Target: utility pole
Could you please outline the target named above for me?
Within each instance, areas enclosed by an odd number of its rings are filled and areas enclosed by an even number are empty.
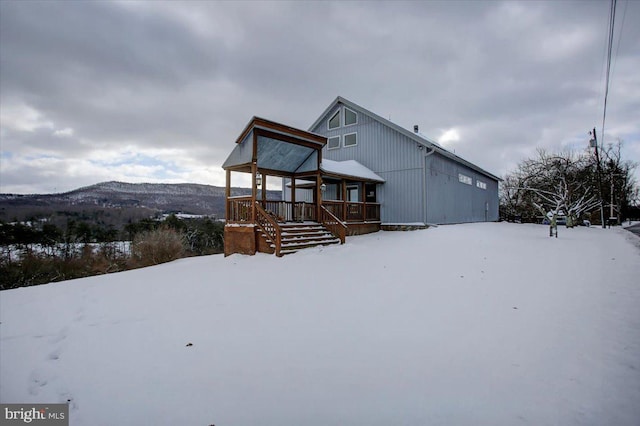
[[[606,230],[606,226],[604,218],[604,202],[603,198],[602,175],[601,164],[599,156],[597,136],[595,126],[592,132],[590,132],[592,138],[589,145],[595,149],[595,153],[597,164],[597,176],[599,191],[600,204],[600,208],[602,228]]]
[[[614,189],[613,172],[611,175],[611,196],[610,209],[610,213],[609,220],[613,220],[612,219],[614,216]]]

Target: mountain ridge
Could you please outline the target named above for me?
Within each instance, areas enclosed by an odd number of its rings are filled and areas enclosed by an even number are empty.
[[[223,218],[225,213],[225,188],[211,185],[187,183],[132,183],[116,181],[106,181],[60,193],[48,194],[0,194],[0,219],[7,220],[15,217],[21,219],[30,216],[45,215],[49,212],[89,209],[144,209],[159,213],[179,212]],[[251,188],[231,187],[231,196],[251,195]],[[281,191],[267,190],[269,198],[280,197]]]

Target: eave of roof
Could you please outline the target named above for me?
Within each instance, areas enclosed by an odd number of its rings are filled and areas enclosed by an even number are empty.
[[[268,130],[272,132],[277,133],[309,142],[322,146],[326,145],[326,137],[312,132],[296,128],[259,117],[254,116],[245,127],[237,139],[236,143],[241,143],[249,132],[255,128],[260,129]]]

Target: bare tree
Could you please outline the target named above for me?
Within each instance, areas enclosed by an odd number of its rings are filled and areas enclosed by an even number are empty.
[[[522,209],[533,207],[544,216],[554,220],[559,215],[565,215],[567,219],[567,227],[574,227],[580,215],[600,204],[590,180],[589,159],[586,155],[577,155],[572,152],[556,154],[550,154],[539,148],[536,158],[526,160],[520,163],[516,171],[506,178],[503,184],[503,198],[508,198],[512,205],[520,205]]]

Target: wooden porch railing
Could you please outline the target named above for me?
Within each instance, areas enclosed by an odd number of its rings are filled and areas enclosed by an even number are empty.
[[[275,253],[279,258],[281,255],[281,244],[282,246],[281,237],[282,231],[276,220],[262,207],[260,202],[256,202],[256,224],[261,231],[271,240],[275,247]]]
[[[338,218],[343,219],[344,217],[344,203],[341,201],[333,201],[323,200],[323,207],[324,207],[331,213]]]
[[[344,244],[346,239],[347,226],[324,206],[321,206],[321,218],[320,222],[334,235],[339,238],[342,244]]]
[[[293,203],[289,201],[284,201],[276,200],[274,201],[269,201],[261,202],[264,209],[276,217],[278,221],[286,222],[293,221],[316,221],[316,211],[314,203],[300,202]]]
[[[293,203],[289,201],[256,201],[261,207],[278,221],[284,222],[295,221],[316,221],[316,211],[314,203],[300,202]],[[251,214],[251,206],[252,200],[251,196],[240,196],[236,197],[231,197],[227,200],[229,216],[226,220],[229,223],[244,223],[252,221]]]
[[[227,200],[228,205],[226,210],[229,212],[228,217],[225,218],[227,223],[235,223],[252,222],[252,214],[251,210],[252,196],[238,196],[236,197],[229,197]]]
[[[380,221],[380,203],[350,202],[345,202],[337,200],[323,200],[323,206],[335,216],[347,222],[370,221]]]
[[[365,203],[365,221],[380,221],[380,204],[378,203]]]
[[[300,202],[293,203],[289,201],[259,201],[256,202],[269,214],[277,221],[281,222],[300,221],[316,221],[316,211],[314,203]],[[229,215],[227,219],[227,223],[236,223],[251,222],[251,202],[252,200],[250,196],[243,196],[241,197],[231,197],[227,200]]]
[[[315,203],[299,202],[293,203],[289,201],[267,200],[268,201],[256,201],[265,211],[277,221],[281,222],[300,221],[317,221]],[[330,213],[340,220],[348,222],[369,221],[380,221],[380,203],[344,202],[337,200],[324,200],[323,205]],[[237,197],[231,197],[227,200],[228,204],[229,217],[227,219],[227,223],[244,223],[251,222],[251,204],[252,200],[251,196],[241,196]]]

